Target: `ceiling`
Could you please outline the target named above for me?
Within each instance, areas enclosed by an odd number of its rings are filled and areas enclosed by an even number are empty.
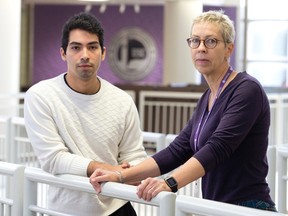
[[[21,1],[25,4],[83,4],[114,4],[119,5],[123,4],[128,5],[133,5],[137,4],[142,5],[162,5],[166,3],[164,2],[182,1],[180,0],[23,0]],[[241,0],[202,0],[203,4],[210,5],[238,5]]]
[[[136,5],[134,4],[145,5],[160,5],[164,4],[165,1],[178,1],[176,0],[108,0],[104,1],[98,0],[74,0],[23,0],[21,1],[25,3],[44,4],[118,4],[116,5],[124,4],[128,5],[131,4]]]

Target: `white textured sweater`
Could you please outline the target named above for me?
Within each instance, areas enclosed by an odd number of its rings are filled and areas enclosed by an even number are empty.
[[[93,95],[86,95],[75,92],[65,83],[64,73],[54,78],[39,82],[33,86],[27,91],[25,96],[24,111],[25,124],[28,135],[43,170],[56,175],[63,174],[72,174],[86,177],[88,164],[93,160],[110,164],[115,165],[121,164],[123,161],[127,161],[131,164],[136,164],[142,160],[147,156],[142,144],[143,140],[138,113],[135,105],[131,97],[125,92],[99,77],[101,83],[101,87],[98,93]],[[88,194],[51,187],[49,191],[49,208],[54,209],[75,215],[81,215],[85,216],[94,215],[109,215],[127,202],[92,194]]]

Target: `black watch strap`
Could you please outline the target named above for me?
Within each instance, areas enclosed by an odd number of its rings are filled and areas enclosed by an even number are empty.
[[[178,184],[174,177],[168,177],[164,179],[165,183],[170,187],[171,191],[175,193],[176,192],[178,191]]]

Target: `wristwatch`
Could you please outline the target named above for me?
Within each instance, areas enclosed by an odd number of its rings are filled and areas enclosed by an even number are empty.
[[[174,177],[168,177],[164,179],[165,183],[170,187],[171,191],[175,193],[176,192],[178,191],[178,186],[177,182]]]

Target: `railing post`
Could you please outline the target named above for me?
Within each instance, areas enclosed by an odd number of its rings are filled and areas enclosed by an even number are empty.
[[[168,193],[170,194],[158,194],[159,198],[160,198],[159,202],[158,215],[161,216],[174,216],[175,210],[175,206],[176,194],[172,193]],[[164,197],[161,197],[162,196]]]
[[[5,161],[7,162],[11,162],[11,152],[13,149],[12,141],[11,128],[11,117],[9,117],[6,122],[6,129],[5,129],[6,131],[5,138],[6,136],[5,141]]]
[[[143,141],[145,142],[149,142],[156,143],[156,152],[158,152],[164,148],[165,146],[165,141],[166,135],[164,133],[148,132],[144,131],[143,134]]]
[[[136,194],[136,187],[134,186],[123,184],[111,182],[107,182],[102,185],[102,190],[101,194],[105,196],[114,197],[120,199],[129,200],[135,202],[146,204],[153,206],[158,206],[158,216],[174,216],[175,210],[175,204],[176,194],[175,194],[171,192],[162,192],[160,193],[154,198],[149,202],[141,200],[140,201],[138,197]],[[118,186],[121,185],[121,187]]]
[[[24,191],[23,196],[24,194],[23,205],[23,216],[29,216],[36,215],[36,213],[31,211],[29,207],[31,205],[36,205],[37,203],[37,182],[33,181],[29,178],[24,177]],[[26,176],[26,171],[28,170],[25,170],[25,174]]]
[[[285,214],[268,211],[247,207],[241,206],[220,202],[204,199],[197,198],[183,195],[180,195],[176,197],[175,216],[187,216],[192,214],[204,216],[277,216],[288,216]]]
[[[6,162],[0,162],[0,172],[3,177],[9,177],[5,183],[6,193],[6,200],[5,204],[11,206],[11,214],[7,214],[7,215],[16,216],[22,215],[23,207],[23,189],[24,171],[25,167],[22,165],[14,164]],[[4,206],[2,206],[2,209],[4,209]]]
[[[283,213],[287,213],[287,183],[288,179],[287,174],[287,169],[288,151],[288,147],[287,147],[282,146],[278,148],[277,156],[278,154],[278,211]]]
[[[12,185],[10,185],[11,189],[12,190],[10,190],[12,194],[11,195],[13,200],[12,215],[13,216],[18,216],[23,214],[23,193],[24,187],[23,183],[24,179],[24,171],[25,167],[21,165],[16,165],[17,167],[15,170],[14,175],[12,179]]]
[[[269,166],[269,169],[267,177],[267,181],[270,188],[270,194],[273,200],[276,200],[276,162],[277,154],[276,145],[268,145],[267,153],[267,157]]]

